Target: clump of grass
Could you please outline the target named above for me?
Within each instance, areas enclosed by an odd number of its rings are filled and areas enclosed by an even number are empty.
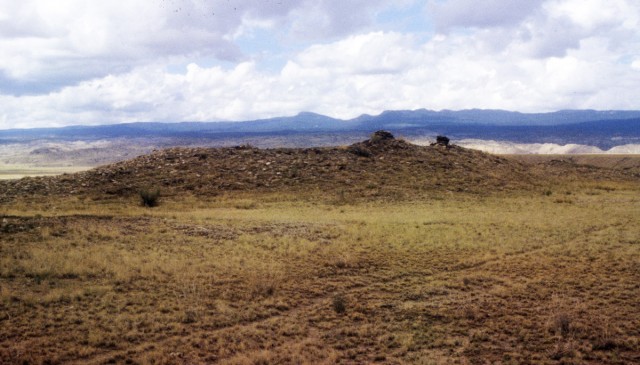
[[[566,313],[562,312],[555,315],[553,319],[552,324],[553,329],[563,337],[567,337],[571,329],[571,317]]]
[[[146,207],[154,207],[158,206],[159,202],[160,194],[160,190],[158,189],[144,189],[140,190],[139,195],[141,200],[141,204]]]
[[[252,200],[240,200],[233,206],[237,209],[243,209],[245,210],[256,209],[258,206],[256,202]]]
[[[571,358],[575,356],[575,344],[571,341],[566,342],[562,341],[557,343],[553,349],[549,353],[549,357],[554,360],[560,360],[564,358]]]
[[[332,303],[333,308],[336,313],[341,314],[345,313],[346,311],[347,301],[344,295],[340,294],[339,294],[335,296],[334,297]]]
[[[253,299],[262,297],[264,298],[273,296],[282,285],[286,274],[285,270],[277,264],[273,263],[269,264],[253,263],[248,264],[254,269],[245,277],[250,293],[250,297]]]
[[[182,316],[181,322],[184,324],[189,324],[196,323],[198,319],[198,313],[194,310],[185,310],[183,318]]]
[[[354,198],[346,191],[342,189],[339,189],[336,193],[334,198],[332,202],[333,205],[344,205],[353,204],[354,202]]]
[[[258,276],[254,277],[251,283],[251,292],[252,298],[259,297],[268,297],[273,296],[279,286],[282,279],[279,275],[272,274],[274,275],[268,275]]]
[[[595,189],[599,190],[603,190],[607,192],[615,191],[617,189],[614,187],[602,185],[597,185],[599,186],[595,186]]]
[[[469,320],[474,320],[479,317],[478,316],[478,312],[476,307],[468,305],[465,305],[462,309],[462,314],[463,318],[465,318]]]
[[[621,347],[621,343],[616,339],[616,331],[612,325],[607,321],[602,325],[601,325],[594,340],[592,342],[592,349],[598,351],[610,351],[619,347]]]

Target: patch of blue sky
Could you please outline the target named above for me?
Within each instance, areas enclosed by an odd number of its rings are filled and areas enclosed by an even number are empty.
[[[178,62],[171,63],[165,66],[165,71],[170,74],[183,75],[187,73],[187,66],[190,64],[195,64],[202,68],[206,68],[219,67],[225,70],[229,70],[234,68],[238,63],[219,59],[212,56],[210,57],[203,57],[193,58]]]
[[[626,65],[630,65],[634,63],[636,60],[640,59],[640,53],[636,54],[626,54],[618,58],[617,61],[618,64]]]
[[[432,37],[435,32],[435,28],[433,22],[429,19],[427,11],[425,8],[425,2],[417,1],[409,4],[389,7],[376,15],[375,22],[380,29],[386,31],[393,31],[408,34],[412,34],[420,40],[425,41]]]
[[[234,40],[237,45],[248,60],[254,61],[258,70],[270,73],[279,73],[289,60],[295,57],[295,55],[314,44],[313,42],[299,38],[291,36],[288,28],[269,30],[262,28],[256,28]]]
[[[213,56],[194,58],[175,63],[170,64],[165,67],[167,72],[175,74],[185,74],[188,65],[194,63],[203,68],[219,67],[226,70],[232,69],[240,62],[247,61],[251,61],[255,62],[257,70],[272,73],[278,73],[295,54],[303,50],[312,44],[308,42],[297,41],[288,36],[282,30],[278,31],[273,31],[262,28],[257,28],[240,36],[234,40],[235,45],[239,48],[242,54],[241,58],[237,61],[229,61],[221,60]]]

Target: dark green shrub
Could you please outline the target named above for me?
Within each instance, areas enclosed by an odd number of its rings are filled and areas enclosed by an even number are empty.
[[[346,312],[346,307],[347,303],[346,299],[343,295],[337,294],[333,299],[333,309],[334,309],[336,313],[341,314]]]
[[[160,190],[158,189],[142,189],[139,194],[141,200],[141,204],[146,207],[154,207],[158,205],[159,204]]]

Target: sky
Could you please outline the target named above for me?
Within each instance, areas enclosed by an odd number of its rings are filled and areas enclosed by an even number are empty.
[[[546,112],[564,109],[640,109],[640,1],[632,0],[255,0],[0,0],[0,129],[106,124],[139,121],[237,121],[294,115],[304,110],[344,119],[398,109],[501,109],[525,112]]]

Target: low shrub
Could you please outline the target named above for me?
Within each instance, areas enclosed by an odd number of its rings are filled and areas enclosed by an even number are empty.
[[[571,324],[572,320],[569,314],[563,312],[557,314],[553,317],[552,326],[556,333],[561,335],[563,337],[567,337],[571,329]]]
[[[346,299],[343,295],[337,294],[333,299],[333,304],[332,302],[333,308],[336,313],[341,314],[346,312],[346,307],[347,303]]]
[[[146,207],[154,207],[158,205],[159,203],[160,194],[160,190],[158,189],[144,189],[139,192],[139,193],[141,201],[141,204]]]

